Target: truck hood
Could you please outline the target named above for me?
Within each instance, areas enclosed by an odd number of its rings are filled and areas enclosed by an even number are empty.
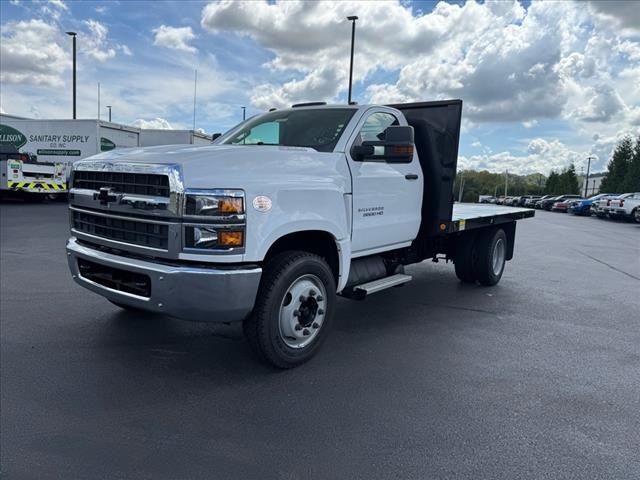
[[[309,182],[331,184],[333,189],[338,188],[344,193],[351,193],[351,182],[344,154],[319,152],[311,148],[258,145],[206,145],[202,146],[188,145],[166,145],[153,147],[122,149],[118,149],[92,156],[77,162],[73,165],[99,163],[122,164],[140,163],[149,164],[175,164],[181,166],[185,188],[235,188],[252,189],[261,184],[289,184],[293,182]]]

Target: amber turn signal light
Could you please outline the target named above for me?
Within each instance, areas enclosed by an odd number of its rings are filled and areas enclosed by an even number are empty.
[[[243,241],[244,237],[242,231],[218,231],[218,246],[234,247],[238,247],[243,245]]]
[[[228,197],[220,198],[218,202],[218,211],[221,213],[235,213],[239,214],[243,213],[243,202],[242,198]]]

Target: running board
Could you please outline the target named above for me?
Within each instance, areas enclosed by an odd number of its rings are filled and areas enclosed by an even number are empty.
[[[412,280],[411,275],[401,274],[397,274],[386,277],[359,285],[356,285],[351,288],[349,292],[343,292],[343,295],[355,299],[363,299],[368,295],[396,286],[402,285]]]

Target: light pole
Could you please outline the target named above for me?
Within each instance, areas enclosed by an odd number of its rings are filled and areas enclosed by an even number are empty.
[[[358,20],[358,16],[348,16],[347,19],[352,22],[351,50],[350,57],[349,83],[348,94],[348,104],[350,105],[352,102],[352,82],[353,74],[354,52],[355,32],[356,24],[356,20]]]
[[[585,181],[585,198],[587,198],[588,186],[589,177],[590,169],[590,164],[592,159],[594,159],[596,158],[590,155],[588,157],[588,163],[586,176]]]
[[[243,111],[243,121],[247,120],[246,119],[246,106],[242,106],[241,108]]]
[[[73,53],[73,115],[72,119],[76,119],[76,40],[77,32],[69,31],[65,33],[72,37]]]
[[[108,110],[108,121],[111,122],[112,116],[112,106],[108,105],[106,107]]]

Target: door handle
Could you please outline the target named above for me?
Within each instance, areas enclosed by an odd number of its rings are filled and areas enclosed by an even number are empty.
[[[417,174],[406,174],[405,177],[405,179],[410,180],[417,180],[419,178]]]

